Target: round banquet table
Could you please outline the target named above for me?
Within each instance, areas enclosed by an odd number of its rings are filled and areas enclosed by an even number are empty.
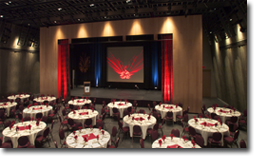
[[[47,116],[51,113],[52,113],[53,108],[52,106],[48,106],[48,107],[45,105],[40,105],[36,106],[32,106],[28,108],[25,108],[23,111],[23,117],[29,116],[30,117],[36,118],[36,114],[38,113],[42,113],[44,115],[42,116]]]
[[[111,102],[107,105],[110,109],[110,116],[113,116],[113,109],[114,107],[118,109],[120,114],[120,118],[123,118],[123,114],[124,110],[128,108],[128,107],[132,107],[132,104],[130,102],[120,101],[116,101],[114,102],[115,103]]]
[[[47,124],[41,121],[37,127],[36,122],[37,121],[26,121],[22,123],[21,122],[19,123],[14,124],[14,125],[11,129],[11,131],[9,127],[8,127],[4,129],[2,133],[3,135],[3,142],[10,140],[12,141],[13,147],[13,148],[17,148],[18,146],[18,141],[19,137],[24,136],[28,136],[30,143],[30,144],[34,145],[35,138],[39,135],[42,135],[44,130]],[[16,127],[18,126],[20,130],[16,131]],[[28,125],[31,125],[31,130],[29,130]]]
[[[92,119],[92,126],[96,125],[96,120],[99,113],[98,114],[98,110],[97,112],[95,109],[93,113],[91,109],[82,109],[78,110],[75,110],[75,115],[72,110],[68,115],[68,118],[70,118],[74,120],[74,122],[80,123],[78,122],[82,123],[82,126],[84,126],[84,123],[86,119]]]
[[[173,121],[176,122],[176,115],[182,115],[182,108],[179,106],[176,107],[176,105],[170,104],[161,104],[161,106],[157,105],[155,107],[156,110],[160,112],[162,120],[165,116],[166,117],[167,112],[169,111],[173,112]]]
[[[1,102],[0,104],[0,108],[4,108],[7,116],[9,117],[10,115],[10,110],[18,104],[15,102]]]
[[[81,109],[83,105],[84,106],[86,104],[91,104],[92,101],[89,99],[73,99],[75,100],[71,100],[67,103],[70,105],[79,106]]]
[[[13,95],[6,97],[10,100],[14,100],[15,102],[16,98],[20,98],[22,102],[26,99],[27,99],[31,96],[28,94],[21,94],[17,95]]]
[[[130,117],[128,115],[123,118],[123,127],[124,127],[128,126],[130,131],[130,137],[134,136],[133,135],[133,129],[134,125],[139,125],[141,127],[142,133],[142,138],[145,139],[146,137],[147,129],[149,128],[153,128],[153,127],[156,123],[156,118],[151,115],[149,121],[148,118],[149,115],[148,114],[134,113],[136,114],[131,114]],[[140,121],[140,119],[141,118],[144,120]],[[133,117],[135,118],[133,121]]]
[[[197,133],[201,134],[204,140],[204,145],[207,146],[208,138],[209,137],[211,137],[215,132],[219,132],[222,134],[222,138],[221,140],[223,146],[224,142],[223,141],[224,135],[229,136],[229,127],[225,124],[223,123],[221,126],[220,124],[217,120],[205,118],[197,118],[198,120],[198,122],[195,122],[195,119],[190,119],[188,122],[189,126],[191,126],[195,129]],[[207,125],[205,126],[202,124],[206,122]],[[217,126],[215,126],[215,123],[217,123]]]
[[[44,97],[39,97],[32,99],[38,103],[43,103],[45,101],[52,102],[50,101],[55,101],[56,99],[56,97],[48,96],[42,96]]]
[[[100,130],[97,128],[89,129],[91,128],[88,128],[84,129],[75,131],[75,134],[72,133],[67,136],[66,139],[66,143],[69,149],[70,148],[107,148],[108,143],[109,145],[111,144],[110,139],[110,134],[106,131],[102,129]],[[88,142],[87,140],[85,143],[84,138],[87,138]],[[102,130],[105,133],[103,134],[102,135]],[[75,136],[77,136],[77,139],[75,139]],[[97,140],[97,135],[99,136],[98,138]]]
[[[224,122],[225,124],[226,120],[228,120],[233,116],[235,116],[239,118],[241,115],[242,114],[238,111],[235,111],[235,113],[232,109],[228,108],[220,107],[216,107],[215,111],[212,107],[210,107],[206,110],[210,113],[215,113],[221,118],[222,122]],[[238,120],[237,121],[238,123]]]
[[[171,140],[171,137],[166,137],[165,141],[164,142],[161,138],[160,138],[154,141],[152,145],[152,148],[201,148],[198,144],[194,144],[196,145],[194,147],[190,140],[188,140],[184,141],[182,138],[178,137],[173,137]],[[161,147],[159,144],[159,140],[162,140],[162,142]]]

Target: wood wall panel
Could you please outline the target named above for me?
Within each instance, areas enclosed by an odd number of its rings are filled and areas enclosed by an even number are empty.
[[[173,96],[174,102],[180,102],[184,104],[184,109],[188,106],[191,107],[190,111],[199,113],[202,103],[202,24],[202,19],[201,15],[187,16],[186,19],[184,16],[172,17],[149,18],[145,19],[136,19],[116,21],[111,21],[91,23],[80,24],[60,26],[45,28],[41,28],[40,33],[40,92],[44,94],[53,94],[57,96],[57,64],[58,58],[57,39],[63,39],[82,38],[89,37],[116,36],[122,36],[131,35],[154,34],[156,40],[157,38],[157,34],[170,33],[174,34],[173,35]]]

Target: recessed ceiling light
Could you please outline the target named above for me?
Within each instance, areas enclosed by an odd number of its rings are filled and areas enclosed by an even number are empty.
[[[232,21],[232,19],[229,20]]]
[[[56,23],[56,21],[53,22]]]
[[[92,3],[93,4],[88,5],[91,7],[94,7],[96,5]]]
[[[77,20],[80,21],[80,19]]]
[[[4,3],[7,5],[9,5],[9,3],[7,2]]]
[[[104,16],[105,20],[107,17],[108,16]]]
[[[30,23],[28,23],[28,26],[30,26]]]
[[[58,8],[58,11],[61,11],[62,9],[63,8]]]
[[[126,3],[130,3],[132,1],[130,0],[126,0]]]
[[[3,18],[5,16],[1,15],[0,14],[0,18]]]

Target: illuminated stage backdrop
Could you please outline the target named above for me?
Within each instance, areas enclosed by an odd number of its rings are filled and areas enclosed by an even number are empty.
[[[135,46],[133,47],[108,47],[107,50],[107,82],[124,82],[139,83],[143,83],[144,81],[143,59],[143,47],[141,46]]]

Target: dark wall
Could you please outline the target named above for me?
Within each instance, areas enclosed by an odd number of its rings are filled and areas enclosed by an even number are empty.
[[[1,42],[0,45],[0,95],[5,96],[11,93],[28,92],[35,93],[39,93],[39,54],[38,47],[34,47],[26,45],[24,46],[17,46],[17,42],[19,38],[21,27],[16,25],[10,24],[9,26],[10,30],[10,34],[9,38],[6,43]],[[4,23],[0,23],[3,25],[6,25]],[[3,29],[3,27],[0,28]]]

